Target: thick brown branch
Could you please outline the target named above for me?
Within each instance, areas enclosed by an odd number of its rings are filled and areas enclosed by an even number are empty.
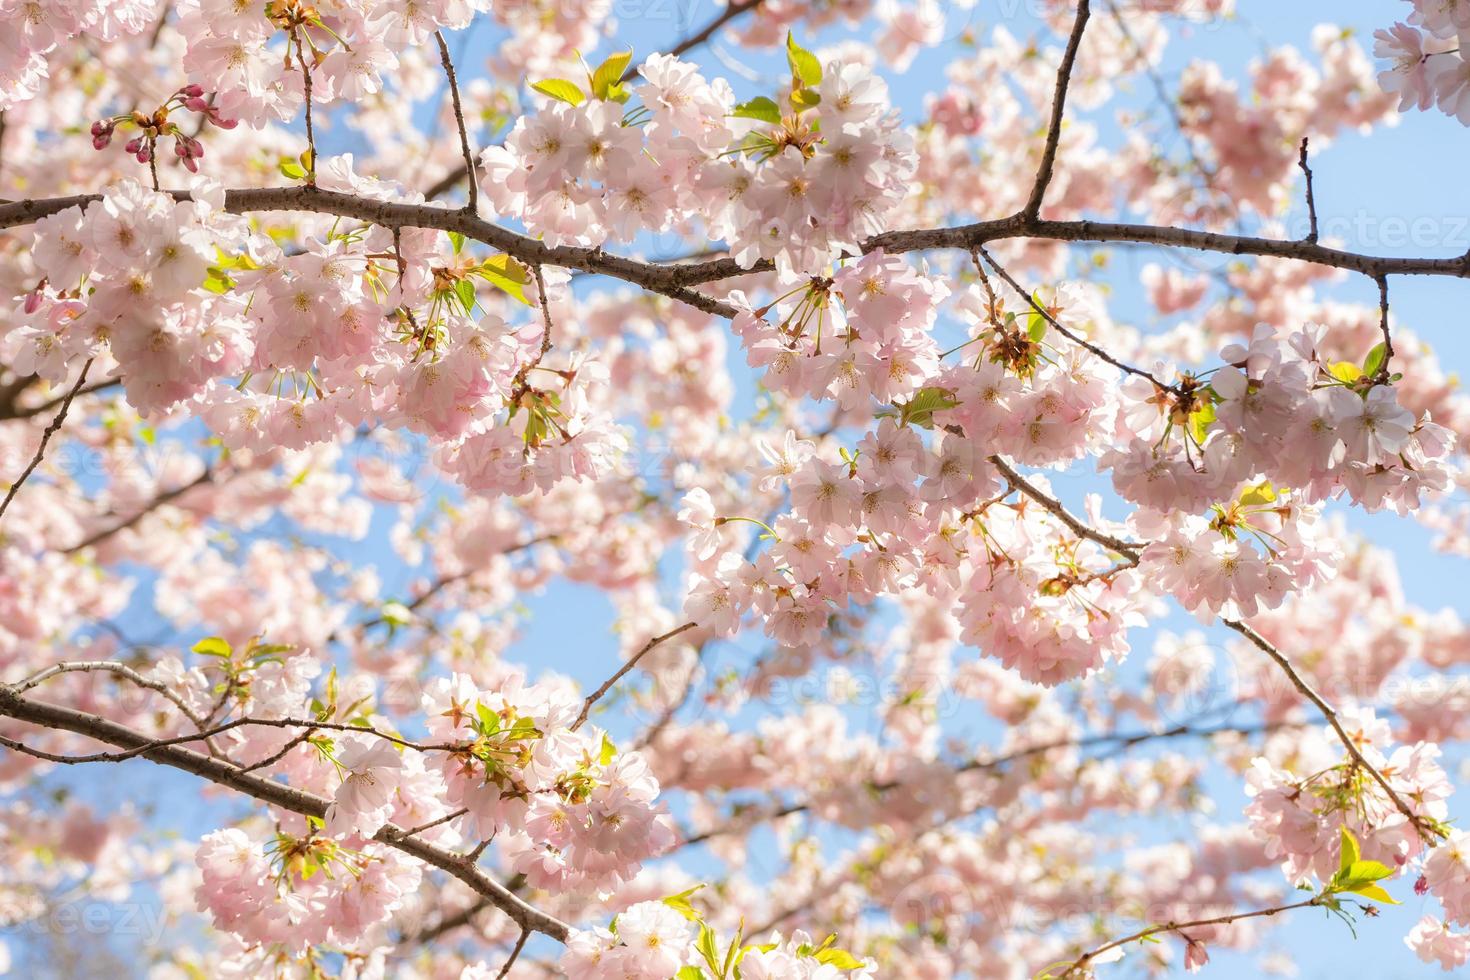
[[[310,187],[237,188],[226,192],[226,209],[232,212],[295,211],[335,214],[394,228],[415,227],[452,231],[508,253],[529,264],[540,263],[618,278],[716,315],[733,318],[737,309],[689,287],[773,269],[771,262],[759,262],[745,269],[729,257],[700,262],[656,263],[610,254],[599,248],[548,245],[463,212],[440,206],[379,201]],[[886,232],[861,243],[865,251],[881,248],[893,254],[935,249],[974,249],[993,241],[1024,239],[1107,244],[1126,243],[1176,247],[1226,254],[1292,259],[1356,272],[1374,278],[1384,275],[1431,275],[1470,279],[1470,254],[1449,258],[1371,256],[1304,242],[1261,238],[1172,227],[1090,221],[1056,221],[1018,216],[952,227]],[[24,225],[73,206],[84,206],[102,198],[96,194],[46,199],[29,199],[0,205],[0,229]]]

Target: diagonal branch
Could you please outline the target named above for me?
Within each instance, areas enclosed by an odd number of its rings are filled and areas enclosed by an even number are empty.
[[[0,715],[49,728],[73,732],[134,753],[150,761],[185,771],[277,807],[308,816],[323,818],[330,801],[179,745],[160,745],[146,735],[96,715],[24,697],[13,687],[0,685]],[[572,931],[566,923],[526,903],[463,856],[417,838],[392,823],[379,831],[374,839],[452,875],[507,914],[518,926],[564,942]]]
[[[1443,835],[1437,827],[1414,811],[1402,797],[1388,782],[1385,776],[1365,758],[1356,741],[1344,728],[1336,711],[1310,684],[1283,653],[1250,626],[1238,620],[1222,619],[1223,624],[1243,636],[1276,663],[1299,693],[1316,707],[1332,728],[1354,762],[1373,777],[1396,808],[1403,814],[1425,843],[1435,846]]]
[[[652,638],[586,699],[578,717],[571,727],[574,732],[585,723],[593,706],[624,676],[635,667],[644,656],[657,646],[667,640],[697,626],[695,622],[691,621],[665,633]]]
[[[56,416],[43,432],[40,443],[34,456],[15,482],[11,484],[0,506],[0,516],[2,516],[18,492],[21,486],[31,475],[41,462],[50,439],[63,425],[72,402],[83,386],[93,361],[90,357],[84,364],[77,381],[65,397]]]

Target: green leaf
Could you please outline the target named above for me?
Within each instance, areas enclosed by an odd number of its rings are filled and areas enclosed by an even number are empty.
[[[1334,890],[1355,892],[1365,886],[1394,874],[1393,870],[1376,861],[1355,860],[1347,869],[1339,871],[1332,882]]]
[[[1040,313],[1033,313],[1029,316],[1027,334],[1030,340],[1037,343],[1041,342],[1047,332],[1049,325],[1048,321]]]
[[[489,282],[525,305],[531,305],[525,293],[525,286],[530,282],[530,275],[524,266],[508,255],[500,254],[486,259],[479,268],[479,274]]]
[[[864,961],[845,950],[837,948],[829,948],[818,951],[814,956],[819,962],[846,970],[862,968]]]
[[[211,636],[200,640],[191,648],[194,653],[206,656],[229,658],[233,652],[229,643],[217,636]]]
[[[793,34],[788,31],[787,42],[788,61],[792,71],[793,78],[800,81],[804,87],[814,87],[820,84],[822,77],[822,71],[820,63],[814,55],[795,42]]]
[[[600,100],[611,101],[624,101],[615,97],[615,90],[622,87],[618,84],[631,62],[633,53],[630,48],[627,52],[616,52],[601,63],[591,76],[591,84],[593,95]]]
[[[279,163],[279,170],[287,179],[294,180],[299,180],[304,178],[307,172],[295,159],[288,157],[282,157]]]
[[[1338,876],[1343,875],[1356,862],[1360,860],[1360,848],[1355,838],[1345,825],[1340,828],[1340,864]]]
[[[463,248],[466,239],[464,235],[457,232],[451,231],[447,233],[452,246],[452,250],[455,255],[460,254]]]
[[[680,968],[677,974],[675,974],[675,980],[708,980],[705,973],[699,966],[685,966]]]
[[[469,279],[461,279],[455,284],[454,291],[467,316],[472,316],[476,302],[474,285]]]
[[[815,89],[802,87],[794,90],[791,94],[792,105],[799,111],[814,107],[821,103],[820,95]]]
[[[586,96],[576,84],[566,79],[550,79],[532,83],[531,88],[554,99],[576,106],[585,101]]]
[[[1387,904],[1401,904],[1379,885],[1370,883],[1351,890],[1356,894]]]
[[[1351,385],[1363,377],[1364,372],[1355,363],[1344,361],[1331,364],[1329,371],[1330,375],[1341,382]]]
[[[925,428],[931,428],[933,424],[933,412],[956,407],[959,403],[956,397],[947,389],[936,387],[925,387],[916,392],[908,402],[900,406],[900,421],[906,425],[915,425]]]
[[[616,756],[617,750],[615,745],[608,736],[604,732],[599,755],[599,763],[604,766],[608,765]]]
[[[707,924],[701,923],[695,947],[711,968],[718,975],[721,968],[721,959],[719,953],[718,941],[715,933]]]
[[[1206,441],[1209,431],[1209,427],[1217,418],[1216,408],[1213,402],[1206,401],[1203,406],[1190,414],[1188,421],[1190,435],[1194,438],[1195,442],[1201,445]]]
[[[693,906],[688,899],[702,889],[704,885],[700,884],[683,892],[663,898],[662,903],[674,909],[690,921],[702,921],[702,916]]]
[[[1278,494],[1269,480],[1264,480],[1243,492],[1240,498],[1240,503],[1245,506],[1259,506],[1277,502]]]
[[[218,294],[224,294],[234,287],[235,283],[220,267],[212,266],[206,270],[206,277],[202,285],[206,290]]]
[[[1385,362],[1387,354],[1386,344],[1380,342],[1369,351],[1363,363],[1362,370],[1363,375],[1373,377],[1379,374]]]
[[[502,720],[498,714],[483,704],[477,703],[476,712],[481,734],[488,736],[498,734]]]
[[[779,107],[775,101],[764,96],[758,96],[736,106],[730,115],[734,117],[754,119],[773,124],[778,124],[782,121]]]

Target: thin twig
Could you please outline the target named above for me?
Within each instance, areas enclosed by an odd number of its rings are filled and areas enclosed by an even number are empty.
[[[1077,55],[1085,28],[1090,15],[1090,0],[1079,0],[1077,12],[1069,39],[1058,69],[1049,124],[1042,156],[1031,194],[1021,213],[1027,219],[1038,219],[1046,190],[1052,178],[1065,111],[1066,98]]]
[[[1163,933],[1178,932],[1184,929],[1213,925],[1223,925],[1246,919],[1273,916],[1286,911],[1317,906],[1323,903],[1320,896],[1295,903],[1263,909],[1177,923],[1172,922],[1150,926],[1131,935],[1111,941],[1086,953],[1071,963],[1060,976],[1069,977],[1080,973],[1088,963],[1104,953],[1132,942]]]
[[[304,109],[305,127],[308,144],[308,155],[306,179],[307,186],[314,188],[316,183],[316,153],[313,124],[313,93],[311,72],[307,64],[304,53],[305,48],[298,29],[292,28],[292,37],[296,44],[298,59],[304,78]]]
[[[193,480],[158,494],[140,509],[122,521],[93,533],[77,544],[62,550],[66,554],[72,554],[94,546],[123,531],[134,526],[146,516],[158,508],[179,498],[189,491],[212,481],[216,475],[213,470],[207,468]]]
[[[467,211],[472,214],[478,213],[478,182],[474,176],[474,162],[464,117],[455,69],[442,31],[436,31],[435,35],[441,56],[441,62],[447,77],[451,95],[453,110],[458,128],[466,174],[469,178]]]
[[[1424,842],[1430,846],[1435,846],[1443,835],[1434,825],[1416,813],[1389,783],[1384,775],[1365,758],[1356,741],[1344,728],[1335,710],[1296,669],[1289,659],[1278,649],[1250,626],[1240,621],[1222,618],[1222,624],[1243,636],[1276,663],[1299,693],[1315,706],[1332,728],[1355,763],[1371,775],[1383,790],[1394,806],[1405,816]]]
[[[1394,353],[1392,338],[1389,321],[1389,302],[1388,279],[1386,274],[1375,277],[1379,291],[1380,305],[1380,327],[1383,339],[1384,349],[1384,356],[1374,380],[1378,384],[1387,384],[1390,379],[1390,366]]]
[[[83,365],[78,379],[61,403],[58,413],[44,431],[39,445],[35,454],[28,465],[19,477],[9,488],[4,499],[0,504],[0,516],[1,518],[23,484],[40,464],[50,439],[63,425],[72,402],[84,384],[94,359],[90,358]]]
[[[511,952],[509,958],[497,975],[497,980],[503,980],[509,973],[513,965],[518,958],[530,935],[530,930],[523,930],[520,935]]]
[[[982,256],[995,272],[1023,298],[1035,313],[1043,317],[1048,324],[1068,339],[1087,350],[1095,356],[1128,374],[1147,379],[1160,389],[1171,392],[1177,392],[1177,388],[1156,378],[1149,372],[1119,360],[1102,348],[1085,339],[1064,325],[1052,314],[1037,302],[1031,292],[1022,287],[983,246],[977,246],[972,255]]]
[[[1300,146],[1299,165],[1305,176],[1305,194],[1309,217],[1309,231],[1304,241],[1309,244],[1316,244],[1319,239],[1319,226],[1315,203],[1313,173],[1308,163],[1309,137],[1303,136]]]
[[[571,727],[573,731],[579,729],[586,721],[593,706],[624,676],[635,667],[644,656],[657,646],[667,640],[697,626],[695,622],[690,621],[670,631],[652,638],[611,676],[590,695],[586,698],[578,717]]]

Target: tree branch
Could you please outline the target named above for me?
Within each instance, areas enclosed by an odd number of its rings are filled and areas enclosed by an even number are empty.
[[[462,152],[465,164],[465,174],[469,177],[467,213],[478,214],[478,182],[474,177],[474,162],[464,118],[455,69],[442,31],[436,31],[435,35],[441,57],[441,63],[446,74],[451,94],[453,110],[458,128]]]
[[[1090,15],[1090,0],[1079,0],[1073,27],[1057,73],[1050,119],[1041,160],[1031,194],[1021,214],[1030,221],[1038,218],[1045,193],[1052,178],[1065,111],[1067,93],[1083,34]]]
[[[58,705],[27,699],[13,687],[0,684],[0,715],[49,728],[73,732],[122,749],[153,762],[185,771],[283,809],[308,816],[323,818],[329,801],[266,777],[246,772],[240,767],[178,745],[163,745],[134,730],[94,715]],[[571,933],[568,924],[524,902],[477,866],[464,860],[462,855],[417,839],[392,823],[379,830],[374,839],[441,870],[460,880],[504,912],[524,930],[535,931],[564,942]]]
[[[45,429],[36,452],[28,465],[15,482],[11,484],[4,499],[0,504],[0,517],[3,515],[23,484],[40,464],[50,439],[63,425],[72,402],[84,384],[94,359],[90,358],[84,363],[77,381],[62,401],[59,411],[51,423]]]
[[[586,721],[593,706],[624,676],[635,667],[644,656],[657,646],[667,640],[697,626],[696,622],[688,622],[670,631],[652,638],[586,699],[578,717],[571,727],[573,731],[579,729]]]
[[[1082,974],[1087,964],[1102,954],[1132,942],[1164,933],[1177,933],[1181,930],[1196,927],[1227,924],[1246,919],[1273,916],[1286,911],[1317,906],[1322,903],[1322,898],[1314,897],[1308,900],[1270,908],[1230,914],[1178,923],[1172,922],[1151,926],[1125,937],[1111,941],[1084,954],[1069,965],[1060,976],[1064,978]]]

